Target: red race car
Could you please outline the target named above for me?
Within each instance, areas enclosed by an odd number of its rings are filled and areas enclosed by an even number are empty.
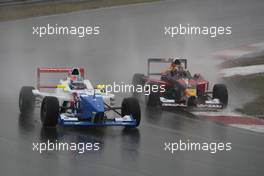
[[[147,75],[136,73],[133,77],[132,84],[135,86],[141,85],[142,86],[147,86],[151,89],[148,95],[145,94],[145,101],[148,106],[172,106],[195,107],[203,107],[221,109],[226,107],[228,103],[228,92],[226,86],[223,84],[215,84],[213,87],[213,91],[208,91],[209,87],[209,82],[203,78],[200,74],[196,74],[192,75],[187,69],[187,59],[175,59],[171,58],[167,59],[159,58],[149,58],[148,61],[148,68]],[[171,64],[169,68],[165,71],[160,73],[151,72],[151,63],[156,63],[160,64],[169,63]],[[138,97],[139,93],[135,92],[134,95]],[[151,88],[155,86],[155,90]]]

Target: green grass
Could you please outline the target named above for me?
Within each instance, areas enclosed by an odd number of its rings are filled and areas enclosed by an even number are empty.
[[[51,2],[42,4],[28,5],[14,6],[10,6],[0,7],[0,21],[19,19],[37,16],[40,16],[53,14],[64,13],[83,10],[88,9],[93,9],[105,7],[124,5],[148,2],[159,1],[157,0],[85,0],[87,1],[65,2],[66,3]]]
[[[226,79],[227,82],[231,83],[236,86],[247,91],[253,92],[255,94],[259,96],[254,100],[251,102],[246,103],[244,106],[238,109],[235,109],[239,112],[254,116],[264,118],[264,74],[256,74],[258,75],[253,75],[245,76],[241,77],[231,78]]]
[[[253,75],[244,76],[232,78],[227,78],[226,81],[230,81],[234,84],[240,87],[241,88],[248,90],[252,90],[250,91],[261,96],[264,96],[264,74],[255,74]]]
[[[244,107],[237,109],[235,109],[239,112],[254,116],[261,118],[264,118],[264,96],[262,96],[257,98],[253,101],[245,104]]]

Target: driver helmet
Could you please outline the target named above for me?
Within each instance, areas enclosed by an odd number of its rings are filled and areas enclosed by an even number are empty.
[[[171,71],[177,71],[181,65],[181,63],[179,59],[175,59],[171,64]]]
[[[179,59],[175,59],[173,62],[173,64],[177,65],[181,65],[181,63]]]
[[[174,70],[183,71],[184,69],[182,66],[182,64],[180,60],[181,59],[175,59],[172,64],[172,68],[173,66]]]
[[[71,89],[85,89],[86,87],[84,83],[84,81],[82,77],[81,76],[77,76],[73,75],[70,77],[70,81],[69,85]]]

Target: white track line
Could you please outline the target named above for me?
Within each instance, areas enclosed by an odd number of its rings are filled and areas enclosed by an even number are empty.
[[[230,126],[239,128],[248,130],[260,133],[264,133],[264,125],[252,125],[238,124],[230,124]]]
[[[220,73],[221,77],[225,77],[240,76],[244,76],[254,74],[263,73],[264,71],[264,65],[253,65],[249,66],[239,67],[228,68],[220,70],[219,75]]]
[[[240,46],[242,47],[232,49],[224,50],[213,53],[213,57],[224,60],[230,60],[239,59],[243,57],[255,57],[260,55],[264,53],[264,42],[259,42],[261,43],[257,43],[246,45]]]

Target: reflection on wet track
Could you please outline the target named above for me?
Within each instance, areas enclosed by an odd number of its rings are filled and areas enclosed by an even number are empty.
[[[16,112],[8,113],[8,110],[1,111],[9,117],[5,124],[1,123],[1,157],[7,161],[1,166],[3,171],[10,174],[19,174],[22,169],[22,173],[43,175],[49,174],[63,174],[70,175],[76,173],[80,174],[84,172],[103,175],[170,175],[177,172],[181,175],[188,175],[193,173],[209,175],[216,175],[220,173],[224,175],[258,175],[262,170],[261,164],[264,158],[258,154],[263,152],[262,142],[263,135],[225,126],[201,119],[183,110],[178,109],[177,111],[168,109],[162,110],[154,108],[146,108],[142,103],[142,112],[143,116],[142,125],[137,129],[132,129],[120,127],[68,127],[46,128],[42,127],[41,124],[38,109],[31,115],[20,115]],[[208,152],[188,151],[190,152],[180,151],[173,154],[164,151],[164,142],[176,142],[179,140],[189,140],[201,142],[211,142],[215,141],[232,142],[232,152],[220,152],[213,155]],[[99,151],[87,151],[81,155],[75,151],[45,151],[41,153],[32,150],[32,142],[47,142],[52,141],[72,143],[93,142],[99,142],[101,147]],[[10,164],[15,164],[19,163],[16,169],[8,169]],[[9,103],[10,106],[15,103],[15,99]],[[249,164],[250,167],[241,167]]]

